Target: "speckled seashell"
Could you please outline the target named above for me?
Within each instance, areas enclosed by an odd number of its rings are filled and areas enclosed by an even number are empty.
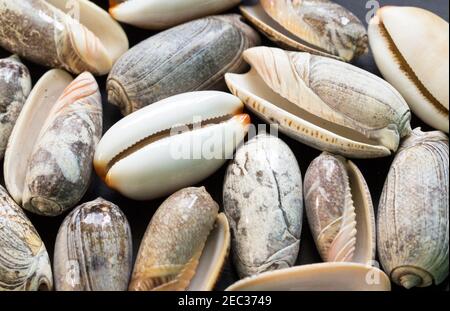
[[[59,291],[123,291],[127,290],[132,267],[132,240],[130,228],[127,219],[118,206],[101,198],[85,203],[77,207],[66,217],[59,230],[56,241],[54,256],[54,267],[55,289]]]
[[[51,267],[49,257],[44,244],[36,230],[23,211],[9,196],[4,188],[0,185],[0,287],[0,291],[23,291],[52,290],[53,286],[53,280]]]
[[[38,64],[51,67],[61,68],[77,74],[87,71],[97,74],[105,74],[109,72],[113,64],[128,48],[128,40],[125,33],[121,27],[109,14],[92,2],[87,0],[73,0],[69,2],[65,0],[44,0],[22,1],[0,0],[0,46]]]
[[[199,273],[198,268],[202,266],[199,262],[209,234],[213,230],[214,224],[218,216],[219,207],[204,188],[185,188],[170,196],[159,208],[154,215],[143,238],[137,257],[129,289],[138,291],[161,290],[184,290],[188,289],[192,279]],[[217,260],[214,264],[223,264],[223,260]],[[205,258],[202,260],[211,260],[211,258]],[[221,267],[214,271],[220,271]]]
[[[419,129],[415,129],[411,135],[404,140],[395,158],[390,170],[381,195],[378,211],[378,249],[380,260],[384,269],[393,282],[406,288],[419,287],[424,287],[443,282],[449,273],[449,143],[448,138],[443,132],[423,132]]]
[[[234,260],[238,273],[242,277],[258,274],[267,271],[290,267],[294,265],[299,252],[303,210],[302,179],[300,170],[294,154],[284,142],[277,138],[266,134],[259,134],[238,150],[233,161],[228,167],[224,183],[223,198],[225,212],[229,220],[232,231],[232,240]]]
[[[366,29],[360,20],[352,13],[340,5],[328,0],[262,0],[253,4],[242,5],[240,8],[243,15],[269,38],[283,47],[335,58],[346,61],[351,61],[368,51],[368,41]]]
[[[97,83],[92,75],[84,72],[73,81],[71,76],[62,70],[54,69],[45,74],[34,87],[18,119],[11,135],[5,155],[4,169],[5,183],[9,192],[16,202],[28,210],[41,215],[54,216],[60,214],[76,205],[87,189],[91,178],[92,164],[95,148],[102,133],[102,115],[101,98]]]
[[[367,185],[362,174],[354,163],[342,157],[324,153],[311,163],[306,173],[304,183],[305,207],[312,234],[319,252],[324,261],[341,262],[353,262],[371,265],[375,259],[376,244],[375,219],[371,196]]]
[[[260,39],[257,33],[241,21],[240,15],[224,15],[204,18],[175,27],[160,33],[142,42],[123,55],[113,68],[107,80],[108,101],[119,107],[125,116],[143,107],[171,96],[186,92],[214,89],[225,89],[223,75],[227,72],[243,72],[247,66],[240,55],[244,50],[258,44]]]
[[[410,106],[412,111],[427,124],[441,131],[449,132],[449,25],[447,21],[429,11],[420,8],[387,6],[378,10],[375,17],[369,23],[369,41],[377,65],[386,80],[390,82],[403,96]]]
[[[27,67],[21,63],[20,59],[15,55],[4,59],[0,59],[0,159],[3,158],[8,140],[15,123],[26,100],[31,90],[31,78]]]
[[[256,47],[244,51],[244,59],[252,65],[252,70],[244,75],[226,73],[225,78],[232,93],[240,98],[248,108],[267,122],[279,124],[280,130],[297,140],[320,150],[355,158],[370,158],[386,156],[397,150],[400,139],[410,132],[410,110],[403,98],[391,85],[375,75],[349,64],[328,58],[300,52],[288,52],[276,48]]]
[[[209,15],[217,14],[226,10],[238,4],[242,0],[168,0],[150,0],[110,0],[110,13],[116,20],[142,28],[159,30],[164,29],[192,20]]]

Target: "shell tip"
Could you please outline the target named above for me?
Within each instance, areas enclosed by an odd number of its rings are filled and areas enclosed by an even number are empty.
[[[408,275],[403,275],[400,279],[400,283],[404,288],[409,289],[419,286],[422,282],[421,278],[419,276],[412,274],[406,274]]]

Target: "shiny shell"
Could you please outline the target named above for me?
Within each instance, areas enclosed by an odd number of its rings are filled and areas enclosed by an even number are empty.
[[[77,204],[84,194],[90,182],[93,158],[96,145],[102,133],[102,111],[100,94],[97,83],[92,75],[85,72],[73,81],[71,76],[62,70],[54,69],[45,74],[34,87],[18,119],[11,135],[5,156],[4,169],[5,182],[8,190],[14,200],[28,210],[38,214],[52,216],[58,215]]]
[[[414,113],[426,123],[442,131],[449,132],[449,23],[436,15],[423,9],[412,7],[400,7],[388,6],[378,10],[376,16],[370,21],[369,30],[369,37],[375,60],[383,76],[402,94]]]
[[[430,286],[432,283],[439,284],[448,276],[449,270],[449,146],[448,136],[440,132],[423,132],[417,129],[403,143],[392,165],[383,189],[378,210],[378,249],[380,260],[384,269],[390,276],[393,282],[406,288]]]
[[[342,6],[331,1],[323,0],[303,0],[299,1],[287,0],[262,0],[253,4],[243,5],[240,8],[243,15],[270,39],[283,47],[335,58],[347,61],[351,61],[368,51],[368,41],[366,29],[360,20],[353,14]]]
[[[54,255],[54,267],[55,287],[56,291],[123,291],[127,290],[132,267],[132,240],[130,228],[127,219],[118,206],[101,198],[85,203],[77,207],[64,219],[57,236]]]
[[[4,59],[0,59],[0,159],[3,158],[8,140],[15,123],[26,100],[31,90],[31,78],[28,70],[26,66],[22,64],[20,60],[17,56],[14,55]]]
[[[107,84],[108,98],[109,102],[119,107],[125,116],[143,107],[176,94],[193,91],[224,88],[223,75],[227,72],[243,72],[247,67],[240,54],[246,49],[259,43],[259,35],[242,21],[238,15],[225,15],[205,18],[184,24],[160,33],[142,42],[123,55],[113,68],[108,78]]]
[[[36,230],[23,211],[9,196],[5,189],[0,185],[0,287],[0,291],[4,291],[19,290],[23,291],[52,290],[53,286],[53,280],[51,267],[49,257],[44,244]]]
[[[129,289],[138,291],[159,290],[187,290],[192,279],[200,266],[199,262],[208,237],[213,228],[218,215],[219,207],[204,188],[185,188],[170,196],[159,208],[154,215],[143,238],[137,257]],[[221,264],[223,260],[217,262],[212,264]]]
[[[267,271],[290,267],[294,265],[299,252],[303,210],[302,181],[301,173],[295,156],[286,144],[278,138],[264,134],[260,134],[251,140],[237,151],[235,158],[227,169],[224,185],[223,194],[224,210],[229,220],[232,231],[232,240],[234,260],[238,273],[242,277],[258,274]]]
[[[44,0],[22,1],[0,0],[0,46],[27,59],[45,66],[61,68],[77,74],[87,71],[97,74],[105,74],[109,72],[113,64],[128,48],[128,40],[122,28],[107,13],[92,2],[87,0],[73,0],[69,3],[65,0]]]
[[[312,234],[323,261],[353,262],[370,265],[375,261],[376,239],[375,217],[370,192],[362,174],[352,162],[342,157],[324,153],[311,163],[306,173],[304,183],[305,207]]]
[[[225,78],[230,90],[244,102],[247,107],[267,122],[279,124],[280,130],[297,140],[320,150],[358,158],[371,158],[389,155],[397,150],[400,139],[411,131],[410,124],[410,110],[401,96],[390,84],[370,73],[349,64],[328,58],[299,52],[289,52],[274,48],[264,47],[258,47],[245,50],[244,59],[252,65],[252,71],[242,75],[227,73]]]
[[[391,291],[391,285],[388,276],[382,271],[377,268],[365,265],[354,263],[334,262],[332,263],[322,263],[305,265],[274,271],[266,272],[257,276],[247,278],[237,282],[229,287],[226,291]]]
[[[243,104],[238,98],[230,94],[216,91],[200,91],[177,95],[143,108],[125,117],[108,130],[100,141],[95,153],[94,164],[97,174],[113,189],[130,198],[137,200],[149,200],[170,194],[182,188],[194,185],[211,175],[231,158],[235,149],[244,139],[248,131],[250,120],[248,115],[242,114]]]
[[[154,29],[158,30],[167,28],[192,20],[209,15],[220,13],[238,4],[241,0],[168,0],[114,0],[110,0],[110,13],[116,20],[139,27],[147,29]]]

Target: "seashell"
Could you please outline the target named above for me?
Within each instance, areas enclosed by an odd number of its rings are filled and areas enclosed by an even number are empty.
[[[107,89],[109,102],[119,107],[125,116],[145,106],[171,96],[186,92],[214,89],[218,90],[225,89],[223,75],[227,72],[243,72],[247,66],[240,55],[245,49],[259,44],[259,35],[242,21],[239,15],[226,15],[205,18],[181,25],[158,34],[142,42],[123,55],[113,68],[107,80]]]
[[[19,58],[15,55],[4,59],[0,59],[0,159],[3,158],[8,140],[15,123],[24,104],[31,90],[31,79],[30,74],[26,66],[22,64]]]
[[[176,95],[146,107],[122,119],[107,131],[101,140],[96,150],[94,164],[97,173],[109,187],[132,199],[139,200],[147,200],[161,197],[188,186],[194,185],[211,175],[233,156],[233,152],[246,136],[250,122],[250,116],[242,114],[243,106],[241,101],[231,94],[215,91],[203,91]]]
[[[114,63],[122,54],[128,50],[128,39],[122,28],[109,14],[92,2],[87,0],[74,0],[69,3],[65,0],[45,0],[23,1],[0,0],[0,46],[29,60],[44,66],[62,68],[77,74],[87,71],[101,75],[108,73]]]
[[[203,187],[201,188],[185,188],[170,196],[159,208],[154,215],[148,227],[141,244],[136,261],[129,289],[138,291],[159,290],[186,290],[191,285],[191,289],[204,290],[212,289],[224,262],[229,244],[229,234],[223,231],[228,229],[226,222],[226,217],[218,216],[219,207]],[[202,255],[206,253],[205,244],[209,246],[208,255],[212,250],[221,249],[209,258]],[[194,285],[191,280],[200,273],[205,279],[201,281],[198,277]],[[211,235],[215,221],[219,230]],[[208,273],[199,269],[203,267],[207,268]],[[207,242],[208,236],[215,239]]]
[[[172,0],[168,1],[164,0],[110,0],[110,14],[118,21],[136,26],[141,28],[159,30],[164,29],[205,16],[217,14],[227,10],[241,2],[238,0]]]
[[[300,170],[294,154],[284,142],[277,138],[266,134],[260,134],[248,142],[238,150],[233,161],[228,167],[224,183],[223,195],[224,209],[230,223],[233,239],[234,260],[238,273],[242,277],[258,274],[267,271],[290,267],[294,265],[299,252],[303,210],[302,179]]]
[[[252,65],[252,70],[246,74],[240,75],[227,73],[225,78],[230,90],[244,102],[248,108],[267,122],[278,124],[281,131],[301,142],[320,150],[357,158],[370,158],[386,156],[397,150],[400,138],[410,133],[410,110],[399,93],[385,81],[368,72],[351,65],[328,58],[297,52],[287,52],[276,48],[256,47],[244,51],[244,59]]]
[[[354,163],[340,156],[335,156],[325,152],[311,163],[306,173],[304,183],[305,207],[311,231],[317,247],[321,256],[324,261],[339,262],[352,262],[371,265],[375,259],[376,247],[376,234],[374,210],[370,193],[366,182],[361,172]]]
[[[285,48],[297,50],[347,61],[351,61],[368,52],[368,39],[366,29],[360,20],[352,13],[340,5],[328,0],[303,0],[299,1],[287,0],[263,0],[240,6],[241,12],[250,22],[270,39]]]
[[[409,138],[404,140],[395,158],[390,170],[381,195],[378,212],[378,249],[380,260],[384,269],[393,282],[406,288],[430,286],[432,283],[441,284],[449,274],[449,143],[448,138],[443,132],[424,132],[416,128]]]
[[[256,276],[246,278],[237,282],[226,289],[228,291],[391,291],[391,285],[388,277],[383,271],[369,265],[364,265],[356,263],[340,262],[328,262],[298,266],[274,271],[266,272]]]
[[[126,218],[118,206],[101,198],[82,204],[73,210],[64,220],[58,232],[55,246],[54,261],[55,290],[60,291],[123,291],[127,290],[132,267],[132,240],[130,227]]]
[[[9,192],[16,202],[29,211],[42,215],[53,216],[58,215],[77,204],[87,190],[90,181],[92,169],[92,162],[96,145],[102,134],[102,111],[100,94],[97,83],[92,75],[85,72],[72,81],[72,76],[61,70],[55,69],[46,73],[38,82],[31,92],[12,132],[5,155],[4,168],[5,183]]]
[[[36,230],[23,211],[9,196],[5,189],[0,184],[0,287],[0,291],[4,291],[19,290],[23,291],[52,290],[53,286],[53,280],[49,257],[45,246]]]
[[[449,23],[438,16],[421,8],[388,6],[378,10],[375,17],[369,23],[369,36],[370,44],[377,65],[383,75],[403,96],[410,106],[412,111],[426,123],[442,131],[449,133]]]

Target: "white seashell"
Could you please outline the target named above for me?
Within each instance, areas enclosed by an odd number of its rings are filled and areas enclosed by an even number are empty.
[[[181,94],[171,97],[141,109],[127,116],[111,127],[101,140],[95,154],[94,165],[98,175],[113,189],[132,199],[145,200],[164,196],[184,187],[196,184],[216,171],[231,157],[236,147],[246,135],[250,121],[249,115],[241,114],[244,105],[238,98],[226,93],[214,91],[204,91]]]
[[[414,113],[426,123],[442,131],[449,132],[449,23],[438,16],[421,8],[388,6],[378,10],[376,15],[369,23],[369,41],[378,67],[385,78],[402,94]]]
[[[192,20],[209,15],[218,14],[238,4],[241,0],[110,0],[110,13],[116,20],[142,28],[159,30],[164,29]]]

